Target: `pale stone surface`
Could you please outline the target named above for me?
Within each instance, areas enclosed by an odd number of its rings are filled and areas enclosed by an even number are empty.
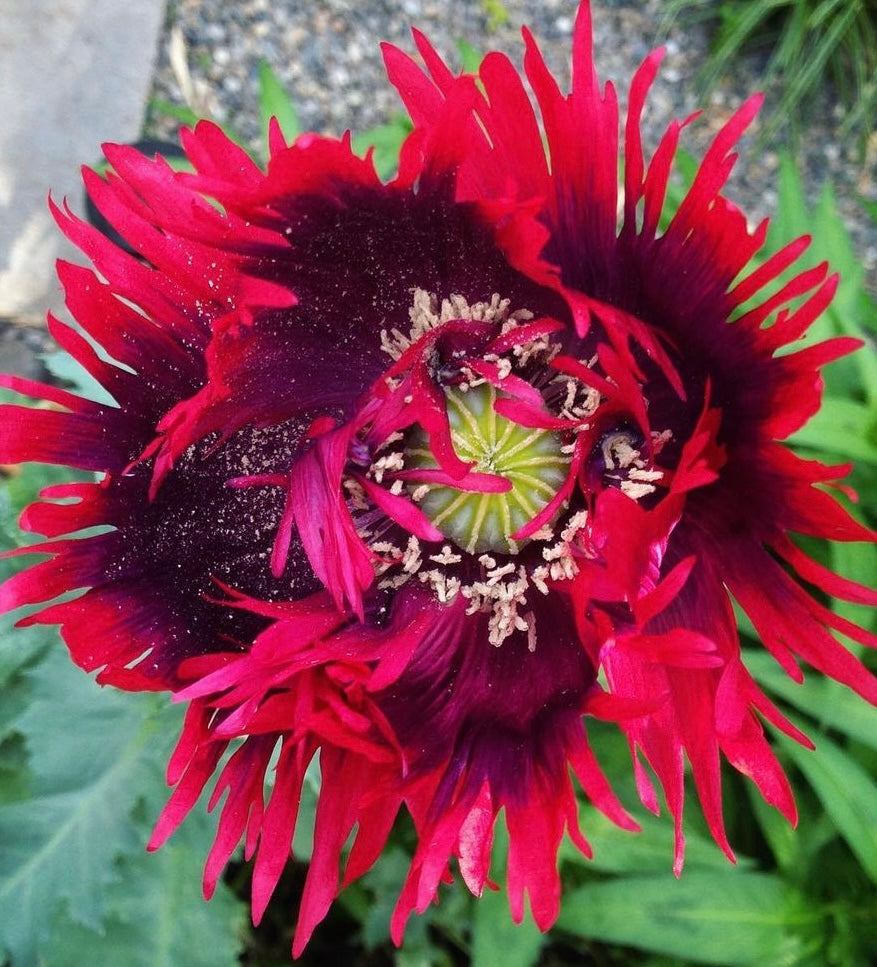
[[[98,160],[102,141],[132,141],[138,136],[150,87],[165,0],[0,0],[0,251],[0,315],[24,322],[40,321],[48,308],[58,309],[62,299],[54,275],[54,261],[60,255],[69,256],[71,248],[65,246],[45,206],[49,190],[58,201],[67,195],[76,209],[82,210],[79,166]]]

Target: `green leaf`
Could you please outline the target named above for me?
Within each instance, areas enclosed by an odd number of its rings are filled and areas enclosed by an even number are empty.
[[[401,948],[394,953],[394,967],[454,967],[455,962],[448,951],[435,942],[428,927],[432,919],[428,913],[412,919],[407,926],[405,939]]]
[[[461,38],[456,41],[457,50],[460,58],[462,70],[466,73],[473,74],[477,74],[479,70],[482,59],[482,55],[478,48],[465,39]]]
[[[769,226],[767,241],[767,246],[770,251],[776,251],[791,239],[808,234],[811,227],[809,223],[810,211],[795,160],[789,152],[781,152],[778,174],[778,202],[776,206],[776,213]]]
[[[664,873],[671,868],[674,849],[674,834],[673,823],[667,816],[657,817],[647,813],[634,816],[641,827],[640,833],[632,833],[619,828],[595,808],[587,805],[580,808],[581,827],[593,850],[593,859],[588,859],[568,840],[563,841],[561,857],[591,870],[616,873]],[[712,840],[688,829],[686,833],[686,869],[699,868],[726,870],[729,861]],[[741,866],[749,866],[752,861],[746,857],[737,857]]]
[[[748,804],[772,852],[780,870],[784,872],[792,868],[799,858],[801,838],[799,832],[787,821],[783,815],[765,801],[760,792],[752,783],[746,782],[745,786]]]
[[[750,672],[763,687],[809,715],[823,728],[830,728],[844,733],[872,749],[877,750],[877,708],[868,704],[852,691],[832,680],[812,672],[803,685],[796,684],[779,667],[770,655],[765,652],[748,649],[744,651],[744,663]],[[813,732],[805,723],[802,728],[806,732]],[[808,756],[814,755],[804,750]]]
[[[831,817],[839,832],[872,881],[877,884],[877,790],[872,777],[842,748],[823,734],[816,741],[817,748],[815,752],[806,749],[784,736],[780,736],[781,745],[805,776],[822,803],[826,813]]]
[[[221,881],[209,904],[203,899],[198,872],[210,845],[212,823],[204,817],[199,821],[191,817],[172,841],[154,855],[142,851],[117,863],[117,879],[108,898],[106,920],[98,932],[59,918],[40,962],[45,967],[81,967],[87,963],[120,967],[237,967],[243,933],[246,909]]]
[[[818,449],[848,460],[860,460],[877,463],[877,428],[874,416],[864,404],[849,399],[825,396],[818,412],[788,440],[792,444]]]
[[[565,899],[557,926],[577,936],[633,946],[641,949],[678,956],[692,962],[725,965],[750,965],[778,967],[795,964],[804,944],[795,931],[800,925],[818,919],[819,913],[808,911],[778,877],[729,869],[726,873],[693,871],[676,880],[672,875],[622,877],[588,884],[572,892]]]
[[[831,567],[838,573],[867,587],[873,587],[877,576],[877,544],[856,542],[836,542],[829,545]],[[864,628],[877,631],[877,610],[868,605],[839,600],[834,600],[831,609],[844,618],[857,624]],[[865,507],[870,506],[877,513],[876,493],[872,491],[861,491],[862,503]]]
[[[876,95],[872,80],[877,56],[875,49],[874,8],[871,0],[665,0],[664,30],[682,10],[686,24],[707,21],[712,27],[710,58],[700,73],[708,89],[713,87],[723,74],[732,73],[742,53],[762,50],[771,53],[754,90],[781,80],[784,96],[765,130],[772,131],[781,125],[791,123],[796,134],[806,130],[805,104],[831,79],[847,113],[841,131],[848,133],[855,128],[865,134],[873,128]]]
[[[694,155],[684,149],[679,148],[675,156],[671,180],[669,181],[659,221],[661,231],[666,231],[682,202],[690,189],[699,168],[699,161]]]
[[[264,144],[268,144],[268,129],[271,118],[276,117],[286,141],[290,144],[301,132],[300,121],[293,100],[267,61],[262,60],[259,64],[259,102]]]
[[[7,803],[19,801],[29,798],[31,791],[32,778],[27,765],[27,753],[23,738],[17,734],[11,734],[0,740],[0,805]]]
[[[198,123],[200,116],[190,108],[184,105],[180,105],[162,98],[152,98],[148,103],[147,107],[150,114],[163,115],[191,127]]]
[[[820,259],[828,259],[834,269],[841,274],[841,282],[839,296],[841,303],[850,300],[861,290],[865,274],[863,267],[843,218],[838,208],[836,196],[830,182],[826,181],[823,185],[816,205],[811,207],[809,228],[813,236],[814,261]]]
[[[839,333],[862,339],[869,329],[874,331],[877,308],[864,287],[864,271],[838,207],[831,185],[826,182],[815,207],[808,204],[799,172],[792,156],[783,153],[779,173],[779,206],[768,235],[767,251],[774,251],[791,238],[809,234],[813,242],[800,263],[803,268],[813,266],[824,260],[840,278],[838,290],[827,313],[813,326],[802,343],[807,346]],[[860,390],[868,402],[871,414],[870,426],[873,433],[877,419],[877,355],[873,342],[863,349],[828,366],[824,371],[828,392],[839,397],[847,397]]]
[[[65,468],[36,463],[25,463],[9,468],[8,473],[0,474],[0,542],[0,551],[34,542],[34,537],[23,534],[18,525],[19,517],[23,509],[35,499],[43,488],[52,484],[87,479],[88,475]],[[13,558],[4,561],[0,560],[0,580],[33,561],[22,558]]]
[[[531,967],[536,964],[545,941],[545,937],[528,914],[521,924],[515,924],[511,919],[505,890],[495,891],[486,890],[476,902],[474,914],[471,967]]]
[[[371,950],[388,941],[390,936],[390,923],[399,893],[403,886],[411,863],[411,857],[397,847],[392,847],[384,851],[379,861],[365,875],[360,883],[361,892],[357,895],[355,883],[341,894],[340,900],[348,911],[362,923],[363,942],[366,949]],[[406,933],[406,947],[410,939]]]
[[[472,967],[530,967],[537,962],[545,940],[526,908],[523,921],[516,925],[511,918],[506,889],[495,891],[487,890],[475,901],[473,918],[471,960]],[[505,881],[506,875],[509,841],[506,824],[497,822],[492,853],[491,878],[499,882]]]
[[[17,674],[40,659],[47,649],[58,642],[58,635],[54,628],[37,625],[15,629],[15,623],[31,608],[0,615],[0,687],[5,714],[0,713],[0,737],[3,733],[2,721],[10,722],[9,709],[21,698],[27,686],[20,681],[12,683]],[[0,552],[22,546],[33,540],[19,530],[18,521],[21,511],[36,498],[42,488],[52,483],[80,479],[84,476],[66,469],[31,463],[10,468],[8,474],[0,476]],[[40,558],[23,555],[0,561],[0,583],[24,567],[36,563]]]
[[[0,701],[0,741],[14,735],[20,735],[19,722],[32,699],[32,690],[29,679],[21,673],[24,668],[15,668],[2,682],[2,701]],[[38,659],[34,656],[33,660],[34,664]]]
[[[293,839],[293,854],[299,861],[310,861],[313,850],[313,833],[315,822],[317,804],[319,797],[321,781],[318,755],[308,765],[302,787],[297,819]]]
[[[7,950],[15,967],[34,967],[54,916],[66,904],[72,921],[100,931],[107,906],[107,890],[117,879],[114,862],[122,853],[143,847],[128,814],[141,793],[143,780],[155,774],[143,770],[144,759],[158,752],[163,758],[168,743],[155,734],[154,697],[103,692],[71,663],[60,646],[31,673],[36,698],[17,722],[18,730],[26,737],[33,783],[32,799],[0,805],[0,949]]]
[[[390,178],[398,168],[398,160],[402,144],[412,129],[411,121],[404,115],[400,114],[393,118],[390,123],[372,128],[354,136],[352,140],[353,151],[358,155],[363,155],[370,149],[374,149],[374,163],[379,176],[385,180]]]
[[[3,705],[11,707],[17,696],[27,688],[26,684],[16,683],[13,687],[13,679],[21,672],[39,661],[48,649],[58,642],[58,636],[55,629],[37,625],[25,628],[14,628],[15,617],[3,614],[0,618],[0,693]],[[2,717],[8,724],[11,720],[5,713]],[[0,581],[5,576],[0,572]],[[11,695],[14,686],[16,695]]]

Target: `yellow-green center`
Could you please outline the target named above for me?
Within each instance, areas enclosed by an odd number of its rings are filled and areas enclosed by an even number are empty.
[[[499,395],[493,386],[483,383],[464,392],[449,388],[445,391],[453,444],[461,460],[475,463],[472,472],[503,476],[511,482],[511,489],[502,493],[481,493],[464,491],[447,485],[430,485],[420,500],[420,507],[438,529],[453,542],[470,553],[515,553],[521,546],[509,538],[546,506],[562,484],[568,471],[569,459],[562,451],[563,440],[560,434],[523,426],[496,413],[494,405]],[[405,451],[406,466],[413,468],[436,468],[437,463],[429,446],[427,435],[420,430],[412,436]]]

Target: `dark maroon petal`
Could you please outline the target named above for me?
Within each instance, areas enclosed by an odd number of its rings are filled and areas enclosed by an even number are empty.
[[[268,431],[242,431],[216,450],[205,444],[182,459],[166,477],[154,500],[149,501],[150,470],[147,464],[103,483],[73,485],[79,503],[38,503],[29,509],[24,521],[34,529],[53,535],[101,523],[114,529],[101,537],[41,545],[35,548],[55,555],[53,559],[23,572],[3,587],[3,608],[50,600],[68,589],[91,588],[85,595],[43,610],[27,622],[60,623],[74,659],[87,670],[103,668],[100,680],[131,687],[148,679],[152,687],[173,685],[179,663],[192,655],[246,645],[265,624],[263,618],[217,605],[218,580],[259,598],[302,597],[318,587],[299,541],[293,540],[283,574],[274,578],[267,565],[284,494],[276,489],[233,489],[225,482],[256,458],[256,439],[265,447],[260,458],[285,467],[285,454],[296,439],[295,427],[281,427]],[[124,671],[137,661],[139,678]],[[55,491],[46,496],[67,497],[67,491]]]
[[[569,602],[562,595],[536,596],[532,602],[536,632],[535,652],[528,650],[528,637],[523,632],[506,639],[500,647],[487,646],[487,614],[466,615],[466,601],[459,600],[435,614],[435,620],[419,643],[402,675],[376,698],[396,733],[414,776],[431,771],[441,778],[429,813],[436,818],[460,797],[472,799],[486,781],[498,803],[514,803],[529,795],[527,775],[558,776],[567,755],[561,737],[579,720],[585,699],[595,680],[594,668],[580,641]],[[404,611],[415,608],[420,593],[402,591],[396,605]]]
[[[213,187],[222,201],[254,220],[267,217],[278,233],[276,245],[248,266],[295,291],[299,303],[293,308],[260,313],[250,326],[220,326],[208,355],[211,383],[201,395],[183,407],[179,417],[186,440],[218,430],[225,433],[250,421],[281,421],[314,407],[349,419],[355,400],[388,368],[389,358],[381,351],[381,333],[396,328],[408,331],[413,289],[448,295],[458,293],[471,302],[490,299],[494,292],[533,312],[563,311],[554,295],[534,285],[510,268],[496,242],[494,229],[470,206],[455,204],[447,184],[422,181],[415,192],[402,186],[341,181],[341,173],[316,192],[292,180],[304,167],[310,152],[323,153],[323,144],[291,148],[272,159],[267,179],[254,200],[246,193]],[[343,171],[350,163],[350,153],[333,152],[332,162]]]

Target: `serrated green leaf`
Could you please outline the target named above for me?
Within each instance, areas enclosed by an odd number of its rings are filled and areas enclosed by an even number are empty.
[[[32,778],[27,763],[27,753],[23,738],[19,735],[13,734],[0,741],[0,805],[23,800],[29,798],[31,792]]]
[[[41,967],[75,967],[88,961],[120,967],[230,967],[236,966],[246,931],[247,905],[235,897],[221,879],[210,902],[204,899],[201,888],[201,872],[215,835],[215,819],[207,814],[205,800],[198,803],[168,843],[155,853],[146,853],[145,844],[169,794],[164,778],[166,757],[182,723],[183,707],[167,703],[152,712],[153,738],[140,758],[138,774],[140,795],[133,813],[137,844],[133,851],[119,856],[113,866],[117,879],[108,895],[104,923],[99,931],[71,922],[67,916],[56,916],[52,938],[41,952]]]
[[[0,949],[7,949],[14,967],[32,967],[37,963],[39,946],[44,943],[54,914],[66,903],[73,921],[99,931],[106,911],[107,889],[116,879],[115,861],[119,855],[142,845],[128,818],[132,805],[140,796],[143,758],[155,738],[153,717],[154,697],[100,693],[96,685],[71,664],[60,646],[31,672],[36,698],[16,725],[27,740],[34,793],[29,800],[0,805]]]
[[[212,831],[207,821],[188,821],[174,840],[155,854],[137,853],[117,863],[117,878],[107,903],[107,917],[100,931],[94,931],[60,917],[56,922],[51,941],[42,954],[41,967],[81,967],[87,963],[117,967],[237,967],[247,909],[221,882],[209,904],[201,896],[199,869],[209,848]]]
[[[6,690],[11,687],[12,679],[20,672],[35,664],[53,646],[58,642],[57,632],[54,628],[36,625],[24,628],[14,628],[15,621],[18,616],[0,615],[0,688],[5,702]],[[0,582],[7,576],[0,572]]]
[[[815,911],[805,911],[786,885],[777,877],[728,869],[725,873],[699,872],[684,873],[678,881],[672,875],[623,877],[587,884],[565,897],[557,926],[577,936],[630,945],[642,949],[682,957],[694,963],[782,967],[794,964],[804,945],[795,928],[818,917]]]
[[[39,625],[15,629],[16,623],[28,609],[23,609],[16,614],[0,614],[0,702],[3,708],[0,714],[0,738],[7,728],[13,727],[12,710],[17,715],[23,707],[19,707],[29,687],[24,680],[16,680],[20,673],[40,660],[49,648],[59,643],[57,631],[53,628]],[[7,532],[4,526],[4,520],[16,520],[20,511],[17,497],[11,497],[9,487],[0,487],[0,551],[9,549],[18,545],[21,535]],[[0,584],[25,565],[34,563],[40,558],[23,556],[0,561]],[[28,493],[24,503],[29,502],[33,495]],[[37,465],[29,465],[27,469],[33,471]]]
[[[807,779],[840,833],[872,881],[877,882],[877,788],[872,777],[843,749],[823,734],[816,741],[817,748],[815,752],[806,749],[784,736],[780,736],[780,743]]]
[[[32,691],[29,680],[16,669],[3,684],[0,705],[0,741],[18,732],[18,724],[19,720],[26,710],[32,698]]]
[[[18,522],[22,510],[36,499],[40,491],[51,484],[85,479],[88,475],[65,468],[36,463],[27,463],[10,468],[8,473],[0,475],[0,552],[34,543],[33,535],[27,535],[19,529]],[[14,629],[15,623],[33,608],[0,615],[0,687],[3,691],[3,704],[11,702],[8,690],[13,677],[39,660],[48,649],[59,642],[55,628],[37,625]],[[0,583],[18,571],[37,562],[39,557],[23,555],[0,560]],[[21,403],[21,396],[1,393],[3,401]],[[15,686],[19,692],[26,687],[22,682]]]
[[[262,60],[259,64],[259,102],[264,144],[267,145],[269,121],[275,116],[286,141],[290,144],[301,132],[300,121],[293,100],[267,61]]]
[[[7,473],[0,475],[0,551],[34,542],[34,537],[25,534],[19,529],[18,522],[22,510],[35,499],[43,488],[52,484],[87,479],[87,475],[67,468],[38,463],[24,463],[11,468]],[[15,558],[0,561],[0,580],[33,561]]]

